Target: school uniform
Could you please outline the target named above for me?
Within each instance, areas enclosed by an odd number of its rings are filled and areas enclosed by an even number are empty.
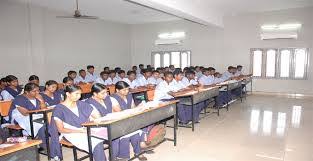
[[[148,79],[143,76],[142,77],[138,77],[137,80],[137,81],[140,87],[141,86],[147,86],[149,84]]]
[[[171,91],[173,92],[176,92],[181,89],[179,88],[178,87],[177,82],[173,80],[172,82],[168,83],[165,80],[161,82],[156,86],[154,97],[154,100],[159,100],[157,101],[164,100],[169,100],[175,98],[167,93]]]
[[[119,81],[118,80],[115,76],[113,79],[111,77],[107,78],[111,80],[110,81],[113,83],[111,84],[115,84]]]
[[[148,78],[148,84],[158,85],[159,83],[163,81],[163,79],[161,78],[156,78],[152,76]]]
[[[238,76],[243,75],[242,71],[236,71],[235,75],[233,76]]]
[[[95,80],[99,77],[94,73],[92,74],[88,72],[87,71],[86,78],[87,83],[91,83],[96,81]]]
[[[16,97],[21,94],[22,90],[22,88],[18,87],[16,88],[18,89],[12,89],[12,88],[8,86],[9,87],[5,87],[5,89],[1,91],[1,95],[3,100],[12,100]]]
[[[22,107],[28,110],[39,110],[40,108],[40,101],[37,99],[30,99],[23,95],[18,95],[13,101],[9,112],[9,116],[12,123],[17,123],[20,127],[24,129],[24,133],[25,133],[30,136],[31,135],[30,118],[29,116],[24,116],[18,109],[18,107]],[[36,122],[33,121],[33,128],[34,136],[38,136],[42,141],[42,145],[43,147],[46,146],[45,135],[45,126],[43,126],[43,124]],[[43,115],[41,114],[34,114],[33,116],[33,120],[39,119],[43,118]]]
[[[54,92],[52,97],[49,96],[44,93],[40,93],[40,94],[44,100],[46,105],[49,106],[54,106],[58,104],[62,101],[62,98],[61,93],[60,93],[56,91],[57,92]]]
[[[110,80],[112,79],[107,78],[109,79],[104,80],[104,79],[100,77],[96,79],[95,82],[95,83],[99,83],[105,85],[110,85],[114,83]]]
[[[82,129],[81,124],[88,121],[94,109],[89,104],[82,101],[77,101],[75,108],[69,108],[62,104],[59,104],[55,107],[53,112],[49,130],[51,135],[51,144],[55,145],[51,150],[52,157],[59,156],[57,157],[62,158],[62,155],[59,142],[58,143],[59,137],[58,132],[55,121],[62,121],[65,128],[72,129]],[[88,144],[87,133],[61,133],[60,138],[64,137],[68,141],[76,147],[80,149],[85,151],[89,151]],[[103,140],[92,137],[91,139],[94,159],[96,161],[106,161],[103,145]],[[101,128],[104,129],[101,137],[106,140],[107,138],[106,128]]]
[[[117,81],[123,81],[124,78],[122,78],[118,76],[116,77],[117,79]]]
[[[77,76],[74,80],[74,84],[84,83],[88,83],[87,76],[84,78],[80,76]]]
[[[135,155],[137,155],[141,153],[140,142],[143,141],[144,141],[145,135],[148,133],[147,128],[142,129],[144,130],[138,130],[132,133],[126,135],[120,138],[119,143],[119,155],[117,155],[121,158],[130,158],[130,154],[129,143],[132,145]],[[112,106],[114,106],[119,105],[122,111],[125,110],[130,109],[135,106],[133,98],[131,94],[126,95],[126,99],[121,98],[119,95],[115,94],[113,94],[111,98]]]
[[[200,77],[199,82],[200,84],[205,85],[210,85],[214,84],[214,79],[215,79],[213,75],[207,75],[209,76],[204,75]]]
[[[132,81],[131,82],[128,78],[124,78],[122,81],[126,82],[130,87],[131,88],[133,89],[140,86],[138,83],[138,81],[136,79]]]
[[[199,84],[198,81],[197,81],[194,79],[189,80],[187,77],[183,77],[182,81],[181,81],[183,85],[184,83],[184,86],[189,87],[187,86],[194,85],[198,85]]]
[[[222,78],[224,81],[225,81],[235,76],[234,74],[229,72],[230,71],[227,71],[223,73]]]
[[[203,75],[204,74],[200,71],[198,72],[196,72],[195,75],[197,79],[201,78]]]

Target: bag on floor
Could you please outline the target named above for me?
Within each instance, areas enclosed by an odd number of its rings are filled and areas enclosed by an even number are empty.
[[[146,144],[150,145],[148,146],[151,147],[155,146],[157,145],[163,141],[166,134],[166,130],[164,126],[165,125],[156,125],[150,129],[147,135],[147,139]]]

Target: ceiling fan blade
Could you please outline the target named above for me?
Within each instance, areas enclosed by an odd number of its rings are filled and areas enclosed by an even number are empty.
[[[75,17],[75,18],[84,19],[98,19],[98,17],[94,16],[89,16],[83,15],[79,17]]]
[[[56,16],[56,18],[76,18],[73,16]]]

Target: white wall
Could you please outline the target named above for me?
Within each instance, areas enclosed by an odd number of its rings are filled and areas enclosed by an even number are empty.
[[[305,47],[311,49],[310,58],[309,76],[308,80],[269,80],[259,79],[255,81],[254,88],[258,91],[275,92],[292,93],[313,94],[313,65],[312,67],[313,59],[312,53],[313,41],[313,7],[309,8],[293,9],[288,10],[253,14],[249,14],[227,17],[224,20],[225,27],[224,30],[224,47],[223,56],[225,59],[225,64],[231,64],[234,62],[249,67],[250,65],[250,59],[249,52],[250,48],[275,48],[298,47]],[[264,24],[279,23],[291,23],[294,22],[299,22],[303,25],[299,33],[299,38],[296,40],[272,40],[264,41],[260,40],[259,33],[260,32],[259,27]]]
[[[250,48],[274,47],[278,48],[283,47],[309,47],[312,52],[313,42],[313,18],[313,8],[303,8],[301,9],[294,9],[282,11],[249,14],[227,17],[224,20],[224,29],[213,27],[205,27],[185,21],[180,21],[160,23],[155,23],[132,26],[132,53],[132,64],[136,64],[144,62],[151,63],[151,51],[163,50],[188,49],[192,50],[192,65],[214,66],[217,70],[222,72],[226,70],[227,66],[241,64],[245,67],[245,71],[249,72],[250,68]],[[256,80],[254,84],[254,90],[258,91],[290,93],[313,94],[313,65],[312,67],[313,57],[311,52],[309,72],[309,76],[308,80]],[[285,40],[261,41],[259,37],[259,26],[265,23],[286,23],[295,21],[303,24],[298,40]],[[187,37],[182,45],[165,46],[155,46],[153,41],[157,39],[158,33],[171,31],[186,31]]]
[[[78,70],[90,64],[95,65],[97,71],[100,72],[104,66],[109,66],[114,67],[118,65],[127,69],[130,64],[130,27],[127,25],[101,20],[88,20],[58,19],[54,17],[57,15],[64,15],[65,13],[50,11],[45,8],[34,6],[30,6],[30,10],[27,9],[26,3],[20,3],[10,0],[0,0],[0,50],[1,60],[0,67],[2,77],[8,74],[15,74],[24,84],[30,74],[36,74],[40,77],[43,84],[45,80],[52,79],[59,81],[65,76],[68,70]]]
[[[132,64],[135,65],[141,63],[151,64],[151,52],[154,51],[186,50],[192,50],[191,61],[192,65],[209,65],[219,66],[221,62],[219,54],[221,54],[222,40],[221,34],[223,29],[215,27],[207,27],[181,20],[177,21],[158,23],[153,23],[138,25],[132,25],[131,30],[131,44]],[[183,43],[179,45],[164,45],[158,46],[154,45],[154,41],[158,38],[158,34],[164,32],[174,32],[177,31],[186,31],[187,36]]]

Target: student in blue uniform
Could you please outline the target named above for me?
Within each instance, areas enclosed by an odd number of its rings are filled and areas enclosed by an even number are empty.
[[[22,91],[22,87],[21,89],[18,82],[18,78],[12,75],[8,75],[6,78],[8,85],[8,86],[3,89],[5,90],[2,90],[1,95],[3,100],[11,100],[18,96]]]
[[[31,135],[30,118],[28,112],[28,111],[33,110],[37,110],[41,109],[46,108],[45,102],[39,93],[39,87],[37,84],[33,83],[27,83],[24,88],[24,93],[20,95],[19,95],[14,99],[9,112],[10,119],[11,121],[16,123],[25,130],[25,131],[27,135]],[[34,136],[38,136],[42,141],[42,143],[41,147],[45,147],[46,146],[45,137],[45,126],[43,126],[43,124],[37,122],[33,122],[33,128]],[[33,116],[33,120],[37,119],[41,119],[43,117],[42,114],[34,114]]]
[[[3,99],[1,93],[7,86],[7,82],[6,78],[1,78],[0,83],[0,101],[4,100]]]
[[[110,80],[112,79],[109,79],[109,72],[105,71],[103,71],[100,73],[100,77],[96,79],[95,83],[99,83],[105,85],[110,85],[114,83]]]
[[[42,92],[43,92],[45,88],[44,86],[40,86],[40,82],[39,77],[35,75],[31,75],[29,78],[29,83],[34,83],[38,85],[41,93]]]
[[[112,104],[113,112],[118,112],[136,107],[133,99],[132,94],[129,93],[129,86],[126,82],[122,81],[120,81],[115,84],[116,92],[117,93],[113,94],[111,100]],[[129,141],[131,143],[135,154],[136,155],[140,154],[141,151],[140,142],[144,142],[144,139],[145,135],[141,133],[143,132],[140,130],[137,131],[132,133],[128,135],[127,134],[125,138],[122,137],[120,140],[120,147],[124,147],[122,151],[121,148],[119,154],[121,158],[130,158],[130,152],[125,150],[130,149],[128,148],[124,148],[125,146],[129,145]],[[146,156],[141,155],[137,158],[142,161],[147,160]]]
[[[62,89],[58,89],[57,92],[58,93],[61,95],[62,100],[64,100],[65,96],[65,91],[64,90],[66,86],[69,86],[74,85],[74,80],[72,78],[68,77],[64,77],[62,81],[64,86],[64,88]]]
[[[53,80],[48,80],[50,81],[47,81],[45,85],[45,89],[43,93],[42,91],[40,94],[44,100],[47,106],[54,106],[60,103],[61,103],[62,99],[61,93],[59,92],[57,92],[58,84],[57,82]]]
[[[58,144],[59,137],[58,132],[64,138],[76,147],[85,151],[89,151],[88,147],[88,143],[86,129],[81,126],[81,124],[101,117],[98,111],[94,110],[94,108],[87,103],[79,100],[81,96],[81,90],[79,86],[73,85],[71,86],[66,86],[65,89],[66,97],[65,101],[55,107],[53,112],[50,126],[51,142],[54,146],[54,147],[51,151],[53,157],[57,157],[62,158],[59,143]],[[95,161],[105,161],[107,160],[105,155],[104,150],[103,140],[92,137],[91,139],[92,143],[93,155]],[[107,134],[104,129],[103,138],[105,138]]]

